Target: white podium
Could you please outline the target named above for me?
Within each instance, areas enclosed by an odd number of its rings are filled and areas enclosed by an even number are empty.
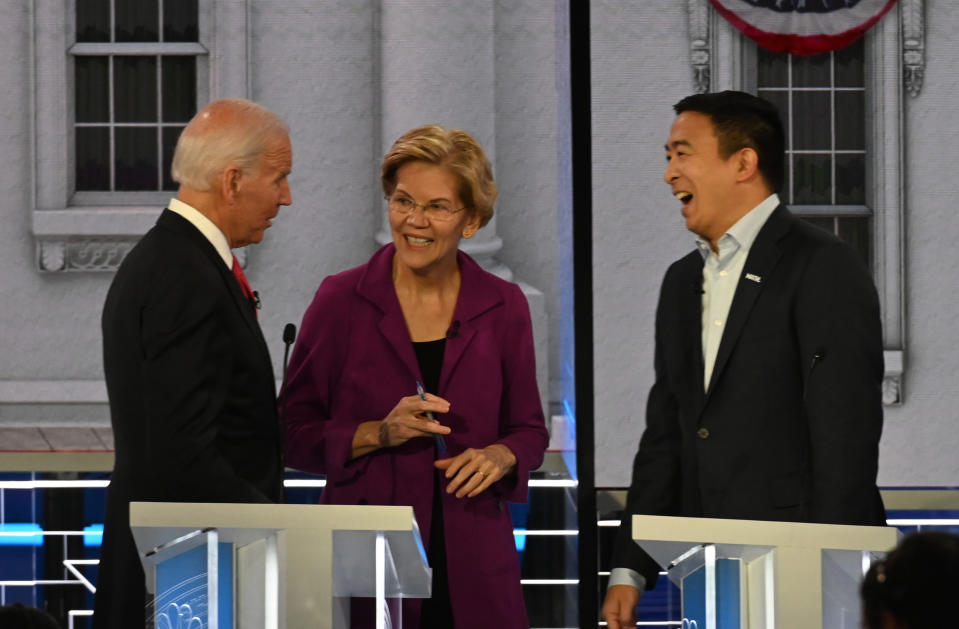
[[[347,506],[325,505],[133,502],[130,506],[130,526],[146,572],[148,590],[156,596],[156,629],[189,625],[194,616],[207,618],[202,626],[212,629],[259,629],[344,628],[349,626],[349,597],[374,597],[377,608],[377,626],[401,627],[402,618],[386,617],[387,599],[430,597],[431,573],[411,506]]]
[[[683,592],[684,626],[699,629],[816,629],[859,629],[860,606],[858,592],[859,584],[871,561],[896,545],[900,534],[896,528],[779,522],[635,515],[632,521],[633,539],[668,572],[669,577]]]

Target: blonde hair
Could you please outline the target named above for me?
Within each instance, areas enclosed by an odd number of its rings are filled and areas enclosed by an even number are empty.
[[[245,99],[222,99],[210,103],[194,116],[180,135],[174,153],[171,169],[172,178],[179,183],[199,191],[209,191],[215,178],[231,166],[237,166],[245,175],[255,171],[263,154],[278,136],[288,135],[288,126],[279,116],[265,107]]]
[[[470,213],[480,219],[480,227],[485,226],[493,216],[495,202],[498,192],[493,176],[491,165],[478,141],[465,131],[456,129],[448,129],[439,125],[427,125],[410,130],[397,139],[383,160],[381,168],[381,182],[385,196],[391,196],[397,186],[396,171],[407,162],[419,161],[444,167],[455,177],[459,184],[458,195]]]

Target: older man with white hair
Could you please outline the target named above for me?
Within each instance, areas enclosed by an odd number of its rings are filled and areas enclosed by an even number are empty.
[[[293,161],[287,125],[273,112],[248,100],[229,99],[211,102],[191,120],[178,141],[171,169],[180,189],[156,223],[124,260],[111,286],[103,312],[104,365],[115,441],[115,464],[107,498],[107,511],[93,623],[94,628],[154,626],[145,594],[144,576],[129,526],[130,501],[279,502],[282,497],[282,463],[272,364],[256,315],[257,301],[231,249],[260,241],[281,207],[292,202],[287,180]]]

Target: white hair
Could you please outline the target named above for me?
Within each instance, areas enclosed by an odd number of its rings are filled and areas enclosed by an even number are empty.
[[[173,180],[198,191],[209,191],[215,179],[230,166],[238,167],[246,174],[254,172],[262,155],[278,135],[288,135],[288,126],[279,116],[265,107],[245,99],[222,99],[209,104],[196,114],[180,135],[174,153],[171,170]]]

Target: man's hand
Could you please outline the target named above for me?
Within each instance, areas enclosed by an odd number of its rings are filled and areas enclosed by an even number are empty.
[[[610,629],[621,629],[634,626],[635,622],[635,610],[640,598],[640,590],[628,585],[614,585],[608,588],[601,612]]]

